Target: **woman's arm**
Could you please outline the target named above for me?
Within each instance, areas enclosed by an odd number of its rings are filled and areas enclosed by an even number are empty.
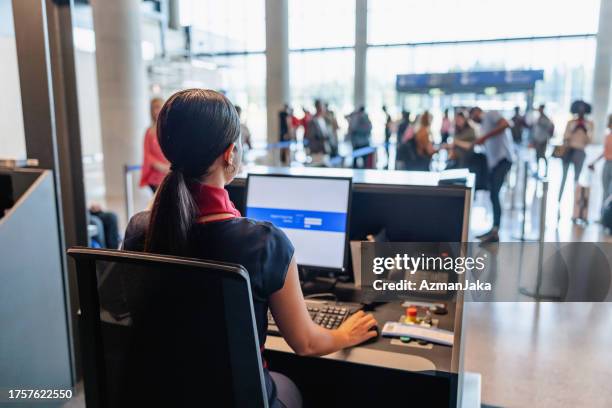
[[[300,285],[297,265],[294,257],[288,268],[284,286],[270,297],[270,308],[280,332],[291,348],[299,355],[323,355],[332,353],[341,349],[359,344],[377,335],[376,331],[369,330],[378,323],[372,315],[359,311],[348,318],[338,329],[330,330],[319,326],[313,322],[307,310]]]

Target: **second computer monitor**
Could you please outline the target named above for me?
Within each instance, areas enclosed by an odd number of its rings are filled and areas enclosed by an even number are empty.
[[[312,177],[265,175],[249,175],[246,205],[246,216],[261,221],[268,221],[283,230],[295,247],[295,257],[299,265],[315,268],[341,270],[345,269],[348,227],[349,201],[351,189],[351,180],[347,178]]]

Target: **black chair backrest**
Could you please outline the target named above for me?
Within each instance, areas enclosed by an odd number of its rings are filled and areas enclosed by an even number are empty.
[[[249,279],[243,267],[237,265],[124,251],[72,248],[67,253],[76,262],[81,312],[81,346],[87,407],[156,406],[267,407],[267,402]]]

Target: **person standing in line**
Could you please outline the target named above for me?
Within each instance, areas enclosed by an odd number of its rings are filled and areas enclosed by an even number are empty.
[[[469,161],[473,151],[473,144],[476,139],[476,134],[474,129],[468,122],[463,112],[458,112],[454,114],[455,127],[452,146],[452,157],[455,162],[457,168],[468,168],[470,163]]]
[[[364,106],[361,107],[347,116],[349,124],[348,133],[352,146],[353,152],[359,149],[370,146],[370,142],[372,125]],[[355,157],[353,161],[353,167],[358,168],[358,163],[360,158]],[[365,160],[361,160],[363,161],[362,167],[365,167]]]
[[[303,139],[308,142],[306,146],[308,152],[312,157],[314,161],[320,162],[325,154],[329,154],[331,150],[330,145],[331,130],[328,125],[326,118],[325,106],[322,101],[317,99],[315,102],[315,114],[308,122]]]
[[[507,174],[511,168],[514,158],[511,139],[506,130],[510,126],[507,120],[502,117],[497,111],[489,111],[485,112],[479,107],[473,107],[469,113],[470,118],[475,122],[480,124],[480,137],[476,139],[475,144],[484,145],[487,164],[489,171],[489,183],[490,197],[493,209],[493,225],[490,231],[477,237],[483,242],[499,242],[499,230],[502,214],[502,210],[499,195]]]
[[[536,153],[537,171],[539,173],[540,158],[544,160],[546,172],[548,168],[548,163],[546,157],[546,151],[548,142],[553,136],[555,127],[553,121],[545,114],[545,105],[541,104],[538,108],[539,117],[531,127],[531,143],[534,148]]]
[[[386,167],[388,170],[389,162],[389,157],[390,159],[389,150],[390,140],[392,133],[393,121],[387,109],[386,105],[382,105],[382,110],[385,116],[384,141],[384,146],[387,159],[387,163]]]
[[[291,140],[291,110],[288,104],[284,104],[283,109],[279,113],[279,143],[287,142]],[[281,164],[288,165],[290,162],[290,149],[287,147],[280,147]]]
[[[516,145],[520,145],[522,143],[523,135],[523,131],[527,126],[527,124],[524,116],[520,114],[520,109],[517,105],[514,109],[514,114],[510,121],[512,121],[511,132],[513,141]]]
[[[429,171],[432,157],[437,151],[434,147],[431,140],[432,138],[431,126],[432,116],[427,110],[421,116],[420,114],[419,124],[414,137],[414,142],[416,154],[416,158],[413,162],[409,162],[408,169],[420,171]]]
[[[296,128],[297,130],[297,127],[302,127],[302,137],[304,145],[304,148],[307,149],[307,145],[306,134],[309,123],[310,122],[312,118],[312,114],[311,113],[306,107],[302,107],[303,115],[299,120],[298,118],[298,124]]]
[[[326,118],[327,124],[331,131],[330,140],[330,156],[334,157],[338,156],[338,148],[339,144],[338,133],[339,127],[337,119],[334,111],[329,108],[329,103],[325,103]]]
[[[251,133],[245,121],[243,120],[242,115],[242,109],[239,105],[235,105],[235,108],[241,121],[240,125],[241,135],[243,145],[246,145],[250,151],[253,148],[252,143],[251,137]]]
[[[558,197],[559,203],[562,197],[570,165],[574,166],[574,182],[576,183],[579,179],[586,155],[585,150],[586,146],[591,142],[593,130],[593,122],[586,118],[587,113],[590,113],[590,105],[583,101],[577,101],[572,104],[572,112],[576,116],[568,122],[564,134],[563,143],[566,148],[562,158],[563,171],[561,184]]]
[[[160,147],[157,135],[157,119],[164,102],[161,98],[153,98],[150,103],[151,124],[147,129],[144,136],[143,161],[141,172],[140,187],[148,186],[154,194],[170,169],[170,165],[163,153]]]
[[[413,151],[407,140],[404,140],[404,136],[409,128],[411,124],[410,119],[410,112],[403,109],[400,120],[397,127],[396,137],[397,141],[396,146],[396,155],[395,170],[405,170],[407,162],[412,159],[412,153]]]
[[[444,110],[440,132],[441,138],[441,144],[446,144],[449,137],[451,133],[452,128],[452,124],[450,119],[449,116],[449,110],[448,108]]]
[[[612,114],[610,114],[608,118],[608,132],[604,141],[604,150],[602,154],[589,165],[589,169],[593,170],[596,163],[603,158],[606,159],[602,173],[603,197],[603,203],[612,195]]]

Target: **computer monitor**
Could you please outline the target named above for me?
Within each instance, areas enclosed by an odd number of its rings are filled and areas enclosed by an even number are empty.
[[[275,175],[249,175],[247,183],[246,216],[261,221],[268,221],[284,231],[295,247],[295,255],[298,265],[313,269],[342,271],[346,270],[349,205],[351,188],[351,178],[339,178]]]

